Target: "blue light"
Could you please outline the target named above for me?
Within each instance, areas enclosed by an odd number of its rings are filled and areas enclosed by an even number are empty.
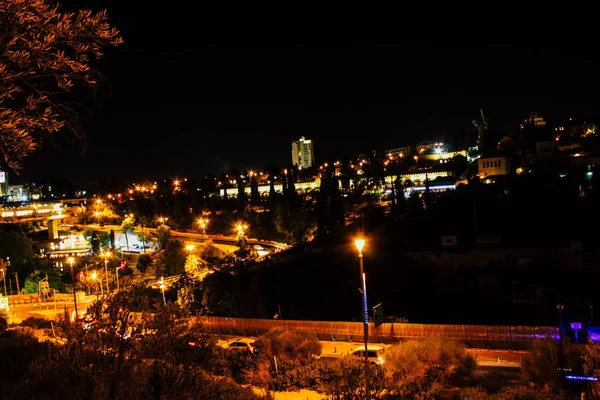
[[[564,378],[571,380],[579,380],[594,381],[598,381],[598,379],[597,377],[589,376],[578,376],[568,375]]]

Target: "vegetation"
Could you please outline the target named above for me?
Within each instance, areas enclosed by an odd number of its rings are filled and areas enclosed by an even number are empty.
[[[69,96],[82,87],[96,89],[104,78],[90,66],[93,61],[102,57],[104,47],[118,45],[122,42],[117,30],[109,25],[106,12],[94,13],[88,10],[82,10],[76,13],[64,13],[59,11],[58,7],[45,0],[9,0],[0,2],[0,49],[0,150],[4,164],[15,171],[21,169],[23,160],[44,142],[43,133],[56,133],[66,128],[80,138],[79,119],[80,110],[74,108]]]

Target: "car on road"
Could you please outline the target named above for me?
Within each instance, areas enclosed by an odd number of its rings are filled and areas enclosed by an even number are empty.
[[[257,251],[265,251],[264,247],[263,247],[259,245],[254,245],[254,249]]]
[[[225,343],[222,347],[226,349],[233,350],[246,350],[252,352],[254,352],[256,348],[254,345],[256,340],[249,338],[239,338],[229,342]]]
[[[367,358],[371,364],[376,364],[380,365],[384,363],[384,350],[383,346],[371,344],[368,344],[367,349]],[[348,354],[361,359],[365,359],[365,348],[364,343],[363,345],[355,346],[351,348]]]

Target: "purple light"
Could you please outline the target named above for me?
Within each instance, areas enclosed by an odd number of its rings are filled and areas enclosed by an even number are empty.
[[[579,380],[594,381],[598,381],[598,379],[597,377],[589,376],[578,376],[568,375],[564,378],[571,380]]]

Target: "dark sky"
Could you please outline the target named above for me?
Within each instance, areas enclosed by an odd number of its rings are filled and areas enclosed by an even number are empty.
[[[108,52],[98,67],[112,83],[85,122],[91,149],[81,156],[78,147],[59,140],[59,152],[48,149],[30,158],[19,180],[39,179],[44,176],[69,177],[75,182],[117,175],[123,179],[193,176],[230,168],[261,168],[270,163],[282,166],[290,162],[290,142],[303,135],[314,140],[317,160],[331,159],[372,149],[383,150],[462,131],[472,132],[471,120],[478,117],[482,107],[492,128],[507,133],[532,111],[541,111],[546,118],[596,117],[599,63],[594,42],[598,34],[569,26],[566,17],[559,22],[523,10],[507,15],[460,15],[462,10],[436,10],[437,17],[412,10],[368,10],[371,12],[315,9],[254,8],[240,9],[236,2],[217,10],[212,2],[163,2],[161,6],[145,1],[71,1],[65,3],[108,10],[111,22],[121,30],[125,44]]]

